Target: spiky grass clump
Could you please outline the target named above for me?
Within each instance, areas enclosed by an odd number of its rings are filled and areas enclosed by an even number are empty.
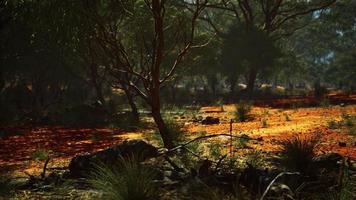
[[[311,164],[313,159],[315,155],[315,150],[318,144],[320,137],[316,135],[317,136],[306,137],[298,136],[291,139],[288,139],[281,142],[282,163],[286,169],[299,172],[306,174],[311,172],[312,168]]]
[[[235,115],[236,119],[240,122],[244,122],[251,118],[250,112],[251,110],[251,104],[247,102],[241,101],[240,103],[236,105],[236,110]]]
[[[172,118],[168,117],[165,117],[164,120],[168,130],[172,138],[175,145],[177,145],[185,140],[185,132],[183,128],[183,124],[177,121]],[[157,134],[159,134],[158,131]]]
[[[4,198],[5,200],[5,197],[9,197],[11,196],[13,191],[15,187],[11,182],[10,178],[4,176],[0,176],[0,199]]]
[[[117,165],[113,166],[97,165],[91,177],[90,182],[93,187],[97,189],[103,193],[102,199],[109,200],[155,200],[159,199],[156,186],[152,181],[156,175],[154,171],[150,168],[139,163],[135,157],[129,158],[121,158]]]

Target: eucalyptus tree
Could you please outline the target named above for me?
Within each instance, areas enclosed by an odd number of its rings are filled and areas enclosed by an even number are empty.
[[[203,10],[207,2],[198,0],[194,1],[194,6],[188,6],[194,12],[188,12],[188,9],[183,9],[177,5],[177,1],[153,0],[128,0],[124,1],[110,1],[91,3],[84,1],[84,8],[88,14],[88,18],[92,23],[92,28],[96,30],[96,34],[95,38],[103,49],[112,62],[108,67],[113,79],[139,95],[147,104],[151,109],[152,116],[158,128],[165,147],[172,148],[174,145],[172,136],[163,119],[161,113],[161,108],[160,91],[174,75],[183,59],[190,49],[195,47],[194,38],[196,31],[196,25],[198,17]],[[129,79],[122,79],[122,77],[132,77]],[[123,12],[116,12],[117,9]]]
[[[206,7],[211,10],[223,10],[229,12],[226,15],[228,19],[233,21],[232,26],[229,30],[234,29],[236,26],[243,30],[244,29],[247,37],[249,37],[249,33],[254,34],[262,31],[266,37],[271,38],[271,40],[275,41],[293,34],[296,31],[306,26],[309,22],[305,20],[305,16],[308,16],[310,20],[314,19],[311,16],[317,11],[322,10],[327,8],[336,2],[336,0],[328,0],[324,1],[316,0],[304,0],[300,1],[282,0],[217,0],[213,2],[210,2]],[[259,66],[249,65],[245,76],[247,79],[247,89],[251,95],[257,77],[264,67]],[[214,30],[218,31],[224,37],[224,30],[218,23],[207,17],[204,19],[210,23]],[[257,43],[252,43],[251,45],[262,47],[262,45]],[[236,67],[246,68],[242,65],[236,64]],[[225,39],[227,40],[232,37],[229,36]],[[232,60],[236,57],[232,55]],[[240,52],[245,51],[242,48]],[[256,51],[255,54],[259,52]]]

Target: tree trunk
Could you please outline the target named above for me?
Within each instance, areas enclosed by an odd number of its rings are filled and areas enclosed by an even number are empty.
[[[151,95],[151,103],[150,101],[152,116],[156,124],[163,141],[164,145],[165,148],[170,149],[174,147],[173,140],[171,134],[168,129],[162,117],[160,110],[160,100],[159,87],[157,88],[152,88]]]
[[[139,114],[138,109],[134,101],[133,96],[129,89],[128,89],[124,87],[124,91],[127,98],[127,100],[130,106],[132,115],[135,121],[138,122],[139,122]]]
[[[257,70],[255,69],[251,69],[248,76],[247,88],[246,89],[248,93],[248,99],[251,100],[253,96],[253,93],[255,82],[257,75]]]

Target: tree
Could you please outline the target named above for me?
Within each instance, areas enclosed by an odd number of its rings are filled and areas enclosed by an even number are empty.
[[[150,106],[152,115],[162,137],[165,147],[170,148],[174,146],[173,139],[162,117],[160,107],[160,91],[172,77],[175,73],[179,65],[189,50],[194,47],[194,38],[196,25],[198,17],[204,8],[206,1],[197,0],[195,5],[189,7],[193,12],[191,13],[178,7],[175,2],[160,0],[145,1],[139,0],[129,1],[123,1],[119,4],[115,1],[110,1],[106,4],[97,5],[86,3],[86,9],[89,13],[88,18],[92,20],[93,27],[97,32],[96,39],[109,57],[111,58],[111,65],[108,67],[112,76],[116,81],[125,86],[131,91],[134,91]],[[134,80],[122,80],[122,77],[134,77]],[[125,11],[120,13],[114,12],[117,8]],[[105,9],[97,9],[104,5]],[[134,14],[140,12],[140,16]]]
[[[296,31],[304,27],[308,23],[301,23],[303,17],[311,14],[317,11],[327,8],[337,1],[336,0],[320,1],[316,0],[310,1],[309,0],[301,1],[273,0],[224,0],[220,1],[211,2],[205,7],[215,10],[224,10],[229,12],[233,16],[229,19],[235,20],[235,24],[244,24],[246,32],[252,31],[252,35],[257,29],[260,30],[273,40],[277,40],[293,34]],[[247,77],[247,89],[251,95],[257,77],[258,71],[255,66],[249,65],[246,77]],[[205,17],[205,21],[209,22],[217,32],[221,32],[221,28],[214,24],[214,21],[207,17]],[[217,35],[224,35],[223,32]]]

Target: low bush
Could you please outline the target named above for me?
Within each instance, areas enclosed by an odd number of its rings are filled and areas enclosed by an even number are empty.
[[[337,129],[339,126],[338,122],[335,121],[335,120],[331,120],[327,122],[327,125],[329,129]]]
[[[242,101],[240,103],[235,106],[236,107],[235,116],[237,120],[237,121],[242,122],[244,122],[251,118],[250,112],[251,110],[251,103],[246,102]]]
[[[298,136],[291,139],[284,140],[280,143],[281,147],[282,163],[285,168],[289,170],[294,171],[300,172],[306,174],[312,172],[312,160],[315,155],[315,149],[318,144],[319,136],[315,136],[307,137]]]
[[[109,200],[155,200],[159,199],[157,188],[153,181],[156,176],[156,174],[153,169],[139,163],[134,156],[130,158],[120,159],[120,161],[117,165],[113,166],[97,165],[89,181],[92,186],[103,193],[102,199]]]

